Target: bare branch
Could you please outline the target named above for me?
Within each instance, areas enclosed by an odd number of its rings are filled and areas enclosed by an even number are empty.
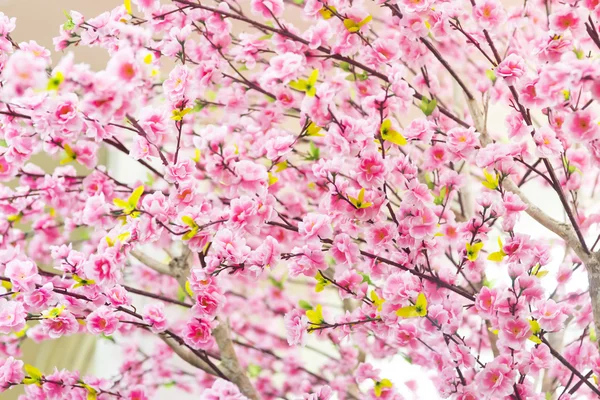
[[[247,397],[252,400],[258,400],[259,396],[240,364],[234,349],[229,330],[228,322],[218,319],[219,325],[212,330],[212,334],[219,348],[221,361],[219,368],[230,381],[237,385],[241,392]],[[167,265],[163,264],[141,252],[135,250],[131,251],[131,255],[152,269],[158,272],[175,278],[184,290],[185,286],[192,264],[192,254],[188,247],[184,247],[180,256],[173,258],[171,262]],[[171,339],[161,336],[164,342],[179,356],[185,361],[194,366],[212,375],[216,374],[212,368],[195,354]]]
[[[172,276],[172,274],[168,266],[156,260],[142,252],[138,250],[131,250],[130,254],[139,261],[146,266],[151,269],[161,274]]]

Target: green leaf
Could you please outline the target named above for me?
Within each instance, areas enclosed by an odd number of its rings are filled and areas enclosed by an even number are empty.
[[[374,285],[374,284],[370,278],[369,275],[365,274],[366,273],[359,272],[359,275],[361,275],[363,279],[362,279],[361,283],[365,283],[365,282],[369,285]]]
[[[368,79],[369,76],[368,75],[366,72],[361,73],[363,74],[357,74],[357,76],[360,81],[364,81]]]
[[[356,79],[355,75],[351,74],[349,75],[345,78],[348,81],[352,82],[356,81]]]
[[[262,41],[267,40],[272,38],[273,34],[267,34],[265,35],[260,37],[258,40]]]
[[[182,302],[185,301],[186,297],[186,294],[184,290],[180,287],[178,287],[177,298],[178,300]]]
[[[163,383],[163,387],[168,388],[173,387],[177,384],[176,383],[175,381],[172,381],[168,382],[164,384]]]
[[[309,149],[308,156],[305,158],[310,161],[316,161],[320,159],[320,149],[311,141],[309,147]]]
[[[492,81],[493,82],[497,81],[496,80],[496,76],[493,70],[486,70],[485,73],[486,77]]]
[[[206,103],[203,102],[199,100],[197,100],[195,105],[192,109],[191,112],[194,113],[202,111],[206,106]]]
[[[298,304],[300,308],[304,309],[305,310],[312,310],[313,308],[313,306],[308,302],[304,300],[300,300]]]
[[[115,339],[111,336],[108,336],[104,334],[103,334],[99,336],[101,337],[101,338],[105,340],[107,340],[113,343],[116,343]]]
[[[285,289],[284,288],[283,284],[283,280],[281,281],[276,280],[276,279],[271,276],[268,277],[268,278],[271,283],[274,286],[281,290]]]
[[[304,0],[293,0],[294,3],[298,5],[300,5],[304,4]]]
[[[3,147],[8,147],[8,145],[6,141],[7,140],[1,139],[0,140],[0,146]]]
[[[430,176],[429,173],[425,173],[424,175],[424,179],[426,183],[426,184],[430,190],[433,190],[435,187],[435,185],[433,181],[432,181]]]
[[[347,62],[341,62],[340,61],[339,66],[342,70],[346,72],[350,72],[350,64]]]
[[[250,378],[254,378],[258,376],[262,370],[263,369],[259,366],[254,364],[249,364],[247,369],[248,371],[248,375]]]
[[[441,188],[440,191],[439,195],[435,196],[434,197],[434,204],[439,205],[443,205],[445,199],[447,194],[447,187],[445,186]]]
[[[63,12],[66,17],[67,17],[67,23],[66,21],[63,25],[63,29],[66,31],[69,31],[75,28],[75,24],[70,14],[65,10]]]
[[[447,188],[448,187],[444,186],[440,189],[440,196],[444,198],[446,197],[448,190],[447,192]]]
[[[420,108],[422,111],[426,116],[430,116],[433,112],[437,106],[437,100],[435,99],[429,100],[427,97],[423,97],[421,101]]]

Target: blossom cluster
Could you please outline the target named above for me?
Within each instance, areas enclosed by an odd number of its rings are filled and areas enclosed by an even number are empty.
[[[600,112],[600,3],[596,0],[532,0],[512,5],[496,0],[312,0],[188,1],[126,0],[122,5],[95,17],[70,10],[54,42],[58,57],[35,41],[21,41],[15,19],[0,13],[0,349],[0,392],[24,385],[23,400],[72,398],[146,400],[166,386],[197,394],[199,399],[419,399],[420,383],[381,370],[386,360],[405,359],[406,368],[421,367],[442,399],[599,398],[600,260],[599,243]],[[42,371],[20,360],[22,342],[54,339],[80,332],[106,338],[124,350],[113,380],[66,370]],[[111,58],[99,72],[76,60],[70,49],[75,46],[101,47]],[[124,173],[102,161],[120,155],[146,171],[144,176]],[[55,162],[51,171],[34,164],[41,157]],[[151,353],[140,344],[141,336],[153,341]],[[548,210],[552,201],[560,205],[560,214]],[[548,202],[531,200],[541,191]]]

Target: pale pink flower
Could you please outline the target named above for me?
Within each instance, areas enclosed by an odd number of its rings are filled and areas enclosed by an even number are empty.
[[[380,153],[375,151],[365,151],[358,160],[357,176],[356,177],[359,183],[362,187],[370,189],[371,188],[379,187],[383,184],[387,170],[386,165],[385,165]]]
[[[514,390],[513,386],[515,383],[516,371],[512,369],[501,360],[497,359],[491,362],[488,362],[484,369],[476,375],[475,380],[481,396],[486,399],[499,399],[510,395]]]
[[[358,245],[354,242],[350,236],[344,233],[335,236],[333,243],[330,249],[331,254],[338,263],[347,265],[351,266],[358,261],[358,259],[360,252]]]
[[[514,85],[517,79],[521,77],[525,73],[525,68],[524,61],[522,57],[513,53],[511,53],[501,62],[495,70],[495,75],[501,77],[510,85]]]
[[[37,284],[41,282],[41,277],[39,276],[37,267],[35,263],[28,259],[23,260],[15,259],[6,264],[5,276],[10,279],[16,290],[25,292],[29,292],[35,289]]]
[[[543,126],[542,128],[538,128],[535,133],[533,137],[535,142],[537,146],[537,152],[540,157],[548,158],[550,157],[559,155],[563,151],[563,147],[561,142],[556,138],[556,133],[552,129],[547,126]]]
[[[234,164],[234,170],[237,175],[237,179],[236,182],[239,188],[250,193],[262,193],[266,190],[268,182],[268,174],[266,168],[262,165],[256,163],[249,160],[242,160]]]
[[[64,336],[71,335],[78,332],[80,325],[74,315],[69,310],[63,310],[56,316],[42,319],[41,324],[43,331],[50,337],[55,339]]]
[[[266,18],[280,17],[283,13],[284,5],[282,0],[251,0],[250,4],[252,12],[257,15],[261,15]]]
[[[466,128],[453,128],[447,132],[447,142],[448,150],[461,159],[465,159],[476,150],[476,146],[479,146],[478,136],[475,132],[474,128],[464,129]]]
[[[27,313],[22,304],[18,301],[8,301],[4,298],[0,298],[0,333],[9,334],[12,332],[17,332],[23,329],[26,323],[25,317],[26,319]]]
[[[511,318],[504,321],[498,334],[501,343],[514,350],[520,350],[526,341],[532,334],[529,322],[522,318]]]
[[[149,325],[152,332],[156,333],[160,333],[165,331],[168,327],[168,322],[165,315],[163,303],[152,303],[145,306],[142,314],[144,321]]]
[[[537,310],[533,314],[537,319],[541,328],[547,331],[552,332],[562,330],[564,321],[567,319],[568,315],[560,304],[557,303],[553,300],[549,300],[543,301],[543,300],[537,303]]]
[[[194,163],[190,159],[177,161],[177,164],[168,166],[166,171],[165,178],[168,182],[182,182],[188,180],[193,173],[195,169]]]
[[[27,305],[35,310],[39,310],[47,307],[48,303],[55,297],[55,293],[53,291],[54,287],[52,283],[49,282],[31,292],[25,294],[24,301]]]
[[[11,387],[11,383],[16,385],[20,384],[25,376],[23,369],[24,365],[23,361],[14,358],[11,356],[7,358],[0,358],[0,393]]]
[[[185,94],[189,84],[188,79],[188,74],[189,74],[187,66],[183,65],[177,65],[170,73],[168,79],[164,81],[163,85],[163,89],[169,100],[174,104],[181,102],[185,98]]]
[[[199,400],[247,400],[247,397],[242,394],[234,383],[221,379],[217,379],[213,384],[211,388],[203,390],[199,396]]]
[[[106,291],[105,295],[106,294],[109,301],[114,307],[117,307],[131,304],[131,300],[127,291],[120,285],[116,285]]]
[[[305,313],[297,309],[293,309],[293,310],[284,315],[284,321],[286,332],[287,341],[290,346],[303,345],[305,341],[308,323],[307,316],[306,318]]]
[[[485,29],[492,29],[497,28],[500,24],[504,22],[506,12],[500,2],[496,0],[484,0],[477,3],[475,7],[473,7],[473,16],[480,26]]]
[[[47,64],[45,60],[36,56],[30,52],[21,50],[17,50],[8,60],[4,66],[1,76],[4,81],[3,86],[6,95],[11,94],[15,96],[20,96],[24,94],[26,90],[33,88],[42,88],[46,83],[47,79],[45,71]]]
[[[331,218],[324,214],[310,213],[303,218],[302,222],[298,222],[298,232],[307,240],[323,238],[329,238],[333,232],[331,225]]]

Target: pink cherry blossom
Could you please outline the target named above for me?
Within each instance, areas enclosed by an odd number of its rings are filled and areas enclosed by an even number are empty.
[[[532,334],[529,322],[523,319],[513,319],[511,320],[507,320],[500,330],[499,333],[499,338],[502,344],[512,349],[518,350],[523,346],[525,342]]]
[[[502,77],[509,85],[513,85],[519,77],[523,76],[525,71],[524,66],[524,62],[523,58],[513,53],[507,56],[498,66],[495,71],[496,75]]]
[[[0,393],[11,387],[11,384],[19,384],[25,376],[23,369],[24,364],[23,361],[16,359],[12,356],[5,359],[0,359]]]
[[[26,323],[25,319],[27,314],[21,303],[16,301],[8,301],[2,297],[0,300],[0,333],[7,334],[20,331],[24,327]]]
[[[211,325],[207,321],[200,319],[193,319],[187,323],[184,329],[183,340],[190,346],[195,349],[201,348],[210,342],[211,338],[211,331],[210,333]]]
[[[164,303],[151,303],[153,304],[148,304],[144,307],[143,314],[144,321],[149,325],[151,330],[156,333],[160,333],[165,331],[168,326],[168,322],[165,315],[164,310]]]
[[[103,306],[98,308],[93,312],[89,314],[86,318],[86,324],[90,332],[94,334],[101,334],[110,335],[115,332],[118,326],[119,321],[117,315],[109,307]]]
[[[50,43],[50,38],[31,39],[12,16],[0,15],[0,391],[21,386],[26,400],[76,398],[151,400],[168,386],[176,399],[183,393],[203,399],[342,399],[399,400],[403,398],[538,399],[553,391],[563,398],[597,398],[600,392],[590,374],[600,375],[598,351],[600,296],[597,289],[600,177],[600,32],[600,0],[531,2],[406,0],[365,2],[340,0],[253,0],[249,2],[132,0],[95,14],[68,11],[55,31],[54,54],[38,43]],[[119,357],[108,361],[114,379],[42,365],[42,379],[20,360],[24,340],[42,342],[75,334],[109,338]],[[87,48],[108,55],[105,64],[85,63]],[[401,375],[375,368],[378,360],[403,365]]]
[[[305,239],[313,239],[326,238],[331,236],[332,230],[330,223],[330,219],[327,215],[311,213],[304,217],[303,221],[299,223],[298,227],[299,229],[299,233],[302,234]]]
[[[5,276],[10,279],[15,288],[16,289],[21,291],[30,292],[36,288],[36,284],[40,282],[41,278],[38,274],[38,269],[34,262],[30,260],[22,260],[16,259],[6,263]]]
[[[287,341],[290,346],[299,345],[303,345],[306,339],[306,331],[308,323],[306,317],[303,312],[295,309],[286,314],[284,320],[286,332]]]
[[[54,316],[42,319],[41,326],[44,332],[50,337],[54,339],[74,334],[78,332],[80,325],[74,315],[68,310],[62,310],[58,316]]]
[[[251,8],[253,13],[261,15],[265,18],[279,17],[282,15],[284,7],[282,0],[251,0]]]
[[[483,393],[485,399],[500,398],[512,394],[514,390],[513,386],[515,382],[516,375],[516,371],[512,370],[510,366],[500,360],[498,360],[487,364],[483,370],[476,375],[475,380],[480,393]]]

